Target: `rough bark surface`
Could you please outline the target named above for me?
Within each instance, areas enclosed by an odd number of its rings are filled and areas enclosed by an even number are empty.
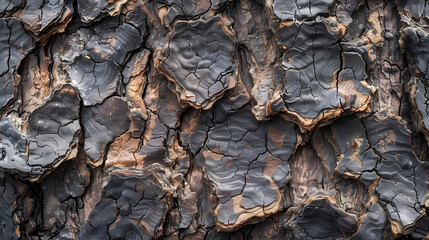
[[[429,239],[429,153],[429,3],[424,0],[106,0],[0,0],[0,239],[300,239]]]

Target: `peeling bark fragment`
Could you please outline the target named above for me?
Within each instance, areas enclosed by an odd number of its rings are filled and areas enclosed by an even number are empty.
[[[131,52],[142,46],[143,38],[146,34],[146,17],[139,5],[135,5],[123,18],[118,17],[105,19],[103,23],[99,23],[88,26],[83,24],[70,34],[59,38],[58,45],[54,45],[54,51],[58,51],[53,57],[58,59],[54,64],[53,68],[58,70],[59,74],[53,76],[61,82],[70,78],[73,84],[78,87],[85,106],[88,106],[101,103],[108,97],[115,93],[122,77],[122,65],[125,63]],[[67,76],[63,75],[61,70],[66,70]]]
[[[284,86],[281,95],[284,103],[275,104],[274,110],[287,112],[287,118],[299,124],[302,129],[310,130],[320,121],[328,121],[339,116],[345,112],[352,112],[367,111],[369,108],[371,88],[365,81],[367,77],[365,64],[360,54],[353,52],[342,52],[339,42],[344,33],[342,27],[331,18],[318,21],[308,21],[301,23],[295,23],[283,24],[279,31],[279,44],[286,47],[282,65],[284,72],[283,82]]]
[[[333,4],[334,0],[272,0],[272,11],[276,17],[283,21],[292,20],[301,20],[305,18],[313,18],[320,14],[328,14],[329,7]],[[271,1],[267,1],[267,5],[271,3]]]
[[[118,137],[129,129],[130,121],[130,115],[126,101],[119,97],[114,96],[105,100],[102,104],[89,107],[84,107],[82,110],[82,122],[85,133],[85,143],[84,147],[86,152],[90,158],[91,163],[97,166],[103,163],[104,158],[107,154],[108,145],[117,137]]]
[[[66,68],[67,71],[74,85],[77,86],[80,91],[80,95],[85,106],[88,106],[102,103],[106,98],[115,93],[119,81],[121,77],[118,66],[112,60],[107,60],[101,63],[97,63],[81,55],[73,64]]]
[[[101,62],[107,59],[111,59],[116,63],[120,65],[123,63],[126,58],[128,53],[140,47],[143,42],[143,37],[146,33],[145,24],[145,19],[143,14],[143,21],[138,23],[139,25],[135,26],[127,22],[115,27],[113,30],[108,28],[113,27],[100,24],[95,27],[95,34],[91,37],[87,43],[86,48],[88,51],[88,55],[94,62]],[[111,22],[116,25],[114,21]],[[84,35],[81,37],[88,37]]]
[[[376,189],[380,196],[382,203],[387,210],[391,221],[393,233],[398,234],[398,233],[407,234],[411,231],[416,222],[424,213],[424,204],[428,196],[428,187],[427,182],[428,170],[428,166],[418,160],[412,150],[410,142],[410,133],[408,129],[396,119],[386,119],[382,121],[375,119],[365,119],[365,126],[368,132],[369,139],[375,151],[381,154],[382,160],[377,168],[377,172],[381,178]]]
[[[262,218],[277,212],[280,206],[280,188],[284,185],[289,168],[288,160],[299,142],[294,125],[279,118],[274,118],[269,122],[259,123],[248,109],[241,109],[229,115],[222,111],[222,105],[215,105],[214,110],[203,113],[206,117],[212,115],[214,119],[208,119],[199,126],[190,140],[195,144],[202,140],[203,146],[196,156],[205,166],[209,180],[214,184],[219,202],[215,210],[217,225],[220,229],[233,230],[246,223],[253,222],[258,218]],[[198,136],[201,130],[206,131],[207,136],[205,141]],[[206,126],[210,128],[205,130]]]
[[[363,217],[359,226],[358,230],[350,239],[354,240],[375,239],[380,238],[387,223],[387,216],[382,206],[377,202],[368,207],[367,212]]]
[[[128,2],[125,0],[119,0],[115,1],[103,0],[77,0],[78,12],[81,17],[83,21],[88,23],[98,19],[102,17],[110,15],[111,16],[115,16],[119,14],[123,5]]]
[[[188,20],[197,19],[201,17],[206,18],[206,16],[212,16],[222,8],[227,1],[225,0],[218,0],[214,1],[210,0],[164,0],[156,2],[158,11],[163,23],[167,28],[173,25],[174,21],[178,19],[184,19]]]
[[[21,21],[25,24],[26,28],[33,32],[39,40],[47,40],[50,35],[64,31],[68,23],[71,21],[74,10],[72,1],[62,0],[27,0],[26,5],[22,12]]]
[[[159,237],[162,232],[162,227],[169,202],[171,198],[171,186],[165,172],[160,165],[155,164],[147,168],[140,170],[129,168],[114,168],[109,174],[106,185],[103,188],[103,193],[101,198],[91,214],[87,222],[83,227],[80,233],[80,238],[98,239],[99,238],[107,239],[111,238],[115,239],[119,238],[124,239],[151,239]]]
[[[77,136],[80,130],[79,119],[80,101],[77,90],[69,85],[64,85],[62,88],[54,92],[50,100],[45,104],[36,110],[29,116],[28,123],[28,130],[24,135],[29,141],[29,155],[28,164],[35,166],[48,166],[52,164],[57,164],[63,158],[70,154],[72,146],[77,143]]]
[[[231,35],[233,34],[222,18],[218,15],[206,21],[199,20],[191,22],[185,22],[181,21],[176,23],[172,32],[167,38],[165,46],[160,55],[157,59],[156,66],[175,86],[174,90],[180,100],[196,108],[209,109],[213,103],[223,95],[224,91],[235,86],[235,80],[232,76],[236,67],[235,53],[236,48],[235,38]],[[195,31],[201,34],[201,38],[194,38]]]
[[[339,121],[331,127],[332,136],[338,145],[338,153],[341,156],[339,161],[336,166],[336,170],[341,174],[357,178],[367,185],[369,185],[377,179],[377,175],[375,171],[377,165],[381,158],[371,147],[367,140],[367,131],[363,128],[362,123],[359,118],[354,117],[344,118],[344,121]]]
[[[75,26],[75,30],[60,38],[63,42],[59,42],[58,45],[66,45],[66,47],[58,46],[57,50],[60,58],[61,64],[67,66],[75,60],[77,56],[82,55],[92,60],[96,63],[101,63],[107,60],[113,60],[117,65],[122,65],[130,52],[140,47],[143,42],[143,38],[147,33],[146,20],[146,16],[142,11],[140,6],[137,5],[124,16],[107,18],[101,23],[95,23],[91,25],[80,24]]]
[[[112,154],[108,156],[106,163],[106,167],[115,165],[126,166],[133,166],[139,168],[146,167],[154,163],[159,163],[168,166],[173,166],[176,162],[179,166],[187,161],[187,156],[180,147],[176,138],[176,133],[174,129],[179,125],[180,116],[184,110],[178,102],[177,98],[167,86],[168,81],[156,71],[153,69],[153,65],[150,66],[151,71],[146,82],[145,70],[139,67],[134,68],[133,71],[141,72],[131,79],[127,86],[127,96],[132,106],[131,111],[132,125],[129,131],[115,141],[112,145]],[[137,61],[145,61],[146,57],[139,55],[143,58]],[[140,94],[145,95],[143,100]],[[138,64],[147,64],[141,62]]]
[[[375,90],[366,83],[367,75],[366,51],[356,51],[357,46],[348,41],[342,41],[345,37],[346,25],[341,24],[336,17],[317,18],[305,21],[292,21],[280,23],[278,33],[270,30],[277,27],[277,22],[269,18],[263,10],[259,9],[257,4],[240,3],[236,5],[237,10],[235,26],[239,42],[246,45],[243,66],[247,61],[248,70],[253,80],[252,97],[257,101],[257,105],[252,110],[258,120],[265,120],[279,112],[285,118],[298,124],[303,132],[313,129],[320,122],[325,124],[342,115],[354,112],[369,111],[370,93]],[[352,12],[357,6],[350,5],[344,6]],[[279,60],[283,54],[283,63]]]
[[[54,44],[52,49],[54,61],[53,68],[55,81],[67,81],[71,79],[72,83],[79,88],[85,106],[88,106],[101,103],[108,97],[121,90],[122,68],[127,61],[132,51],[140,48],[143,43],[143,38],[147,34],[146,23],[146,17],[142,10],[140,5],[136,5],[126,14],[116,17],[111,17],[104,20],[103,23],[97,23],[90,25],[79,23],[74,29],[70,29],[65,35],[60,36]]]
[[[428,191],[427,178],[428,174],[427,163],[420,162],[412,150],[409,130],[404,126],[402,122],[394,118],[380,119],[370,117],[364,119],[362,123],[358,118],[341,121],[331,126],[331,131],[340,160],[337,166],[339,172],[360,180],[367,185],[371,192],[377,193],[380,203],[386,210],[391,222],[391,226],[393,234],[407,234],[413,229],[417,220],[424,215],[424,207],[428,197]]]
[[[16,93],[16,86],[19,81],[19,77],[16,73],[21,61],[30,50],[34,47],[35,43],[33,39],[26,31],[17,18],[1,18],[0,21],[0,89],[0,111],[7,103],[13,99]]]
[[[20,176],[32,180],[37,180],[46,171],[58,164],[65,159],[71,158],[76,155],[77,140],[80,129],[79,118],[80,101],[77,90],[69,85],[64,85],[62,88],[54,92],[51,98],[43,105],[30,114],[28,121],[23,125],[28,129],[22,133],[19,129],[23,126],[14,126],[10,117],[8,117],[2,120],[2,135],[1,144],[4,149],[3,159],[0,162],[0,167],[5,171],[15,173]]]

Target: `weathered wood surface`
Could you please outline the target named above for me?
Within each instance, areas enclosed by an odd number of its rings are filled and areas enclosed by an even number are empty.
[[[345,239],[429,239],[428,195],[429,171],[429,3],[424,0],[228,0],[0,0],[0,239]]]

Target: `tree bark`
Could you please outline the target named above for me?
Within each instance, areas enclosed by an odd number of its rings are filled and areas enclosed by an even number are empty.
[[[425,0],[217,0],[179,0],[163,1],[141,0],[1,0],[0,6],[0,239],[366,239],[429,239],[428,151],[429,131],[429,6]]]

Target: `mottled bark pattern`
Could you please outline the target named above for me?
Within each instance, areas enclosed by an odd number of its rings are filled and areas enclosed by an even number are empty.
[[[0,0],[0,239],[220,239],[429,239],[429,162],[429,3],[424,0],[75,0]]]

